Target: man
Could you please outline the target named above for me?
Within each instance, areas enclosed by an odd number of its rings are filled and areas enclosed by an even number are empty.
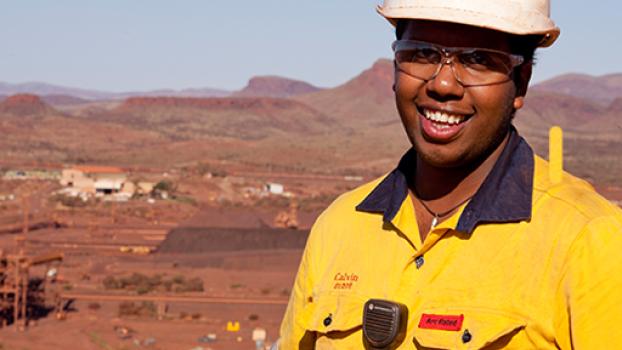
[[[395,93],[397,108],[413,148],[404,155],[396,169],[384,177],[339,197],[318,219],[310,234],[281,329],[280,349],[362,349],[371,346],[364,327],[387,327],[363,318],[365,303],[371,299],[382,299],[407,308],[403,337],[394,341],[391,349],[622,349],[622,248],[622,212],[597,194],[588,183],[565,173],[560,182],[549,176],[549,164],[535,155],[511,124],[515,112],[522,107],[531,73],[535,48],[552,45],[560,31],[549,17],[549,0],[386,0],[378,11],[396,25],[395,60]]]

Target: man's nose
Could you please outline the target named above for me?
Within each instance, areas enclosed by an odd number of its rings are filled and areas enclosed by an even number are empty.
[[[457,79],[454,71],[453,62],[449,62],[442,65],[439,72],[436,77],[428,81],[426,85],[426,90],[431,97],[440,100],[451,100],[460,99],[464,93],[464,87]]]

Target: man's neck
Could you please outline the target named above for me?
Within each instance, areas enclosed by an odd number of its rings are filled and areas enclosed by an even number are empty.
[[[440,210],[450,207],[474,195],[489,174],[507,144],[509,137],[509,132],[504,139],[488,156],[477,163],[462,167],[448,169],[435,167],[426,163],[417,156],[416,172],[414,175],[414,191],[419,198],[429,203]]]

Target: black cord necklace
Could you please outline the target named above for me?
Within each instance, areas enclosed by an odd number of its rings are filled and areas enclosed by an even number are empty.
[[[416,190],[414,190],[415,196],[419,202],[433,218],[430,229],[431,232],[435,228],[439,220],[452,212],[473,198],[473,194],[455,206],[443,212],[436,212],[430,209],[420,197]]]

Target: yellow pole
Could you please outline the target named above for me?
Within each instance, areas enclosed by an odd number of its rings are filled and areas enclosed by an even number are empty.
[[[563,169],[563,134],[562,129],[558,126],[554,126],[550,129],[549,136],[549,176],[553,184],[559,183],[562,179]]]

